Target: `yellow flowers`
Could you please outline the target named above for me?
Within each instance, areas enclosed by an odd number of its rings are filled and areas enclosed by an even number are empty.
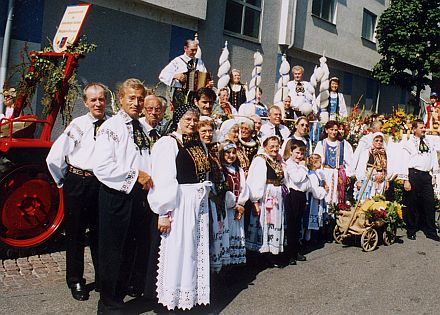
[[[397,110],[399,111],[396,111],[395,116],[399,118],[403,118],[405,117],[405,113],[401,110]]]
[[[396,206],[396,211],[397,215],[399,218],[399,219],[403,220],[403,212],[402,207],[401,205],[397,203]]]

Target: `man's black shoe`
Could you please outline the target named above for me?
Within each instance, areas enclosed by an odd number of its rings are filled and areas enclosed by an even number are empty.
[[[306,261],[307,260],[305,256],[301,254],[297,254],[296,260],[299,261]]]
[[[293,258],[292,257],[289,261],[289,265],[297,265],[297,263],[295,259]]]
[[[439,242],[440,242],[440,237],[437,235],[427,235],[426,237],[429,239]]]
[[[89,293],[84,284],[80,283],[76,283],[72,285],[71,284],[70,288],[73,298],[79,301],[85,301],[89,299]]]
[[[127,295],[131,297],[137,298],[142,296],[143,294],[142,290],[139,289],[134,286],[129,286],[127,289]]]
[[[407,238],[410,240],[416,240],[416,235],[414,234],[409,234],[411,235],[407,235]]]

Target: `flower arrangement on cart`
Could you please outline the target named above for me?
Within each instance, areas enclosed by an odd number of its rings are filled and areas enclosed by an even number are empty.
[[[364,251],[373,251],[379,243],[380,235],[384,245],[390,245],[395,242],[397,229],[404,226],[402,205],[395,201],[387,201],[383,195],[377,195],[372,198],[366,200],[351,207],[340,207],[336,214],[336,225],[333,234],[334,238],[337,243],[341,243],[348,238],[354,236],[361,236],[360,245]]]

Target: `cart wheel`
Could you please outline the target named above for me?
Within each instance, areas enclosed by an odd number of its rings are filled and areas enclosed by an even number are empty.
[[[383,233],[383,241],[384,245],[388,246],[393,244],[395,242],[396,236],[396,228],[395,226],[391,232],[389,232],[385,229]]]
[[[333,231],[333,237],[336,243],[341,244],[342,244],[343,238],[342,233],[339,229],[336,225]]]
[[[378,239],[379,239],[377,231],[373,228],[371,228],[366,230],[362,233],[361,240],[361,246],[363,250],[367,252],[371,251],[375,249],[378,243]]]

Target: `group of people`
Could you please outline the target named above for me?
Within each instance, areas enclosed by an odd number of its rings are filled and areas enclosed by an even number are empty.
[[[123,312],[125,296],[143,296],[148,299],[155,299],[169,309],[189,309],[198,304],[210,304],[210,274],[220,272],[225,265],[245,265],[250,257],[255,262],[281,268],[307,259],[301,252],[301,241],[309,241],[333,215],[330,210],[334,206],[347,201],[346,179],[355,175],[353,198],[362,199],[383,193],[394,176],[404,179],[409,203],[407,221],[408,238],[413,239],[419,226],[419,215],[425,215],[425,232],[428,237],[438,240],[433,217],[433,193],[430,174],[439,172],[436,151],[424,137],[425,123],[416,120],[413,125],[413,133],[401,153],[388,153],[379,121],[373,121],[371,133],[363,137],[355,151],[345,139],[344,124],[331,119],[324,125],[321,140],[314,144],[309,136],[309,120],[293,105],[295,98],[308,99],[307,84],[301,82],[301,67],[293,67],[294,80],[292,90],[283,107],[262,105],[260,89],[255,100],[245,102],[246,89],[240,81],[239,70],[232,71],[230,86],[214,93],[212,80],[196,91],[185,90],[186,73],[205,66],[195,56],[197,45],[194,41],[186,41],[185,54],[172,61],[160,74],[160,79],[174,89],[172,118],[167,122],[163,117],[168,105],[159,97],[147,94],[147,90],[139,79],[127,79],[118,89],[120,111],[110,118],[105,112],[105,85],[91,82],[84,88],[83,99],[89,113],[74,119],[53,145],[47,159],[48,168],[59,187],[63,187],[66,229],[66,279],[74,299],[87,300],[89,295],[83,279],[85,234],[87,229],[95,272],[95,288],[100,294],[98,314]],[[336,86],[334,94],[330,93],[329,112],[333,114],[346,106],[338,95]],[[286,118],[291,109],[292,118]]]

